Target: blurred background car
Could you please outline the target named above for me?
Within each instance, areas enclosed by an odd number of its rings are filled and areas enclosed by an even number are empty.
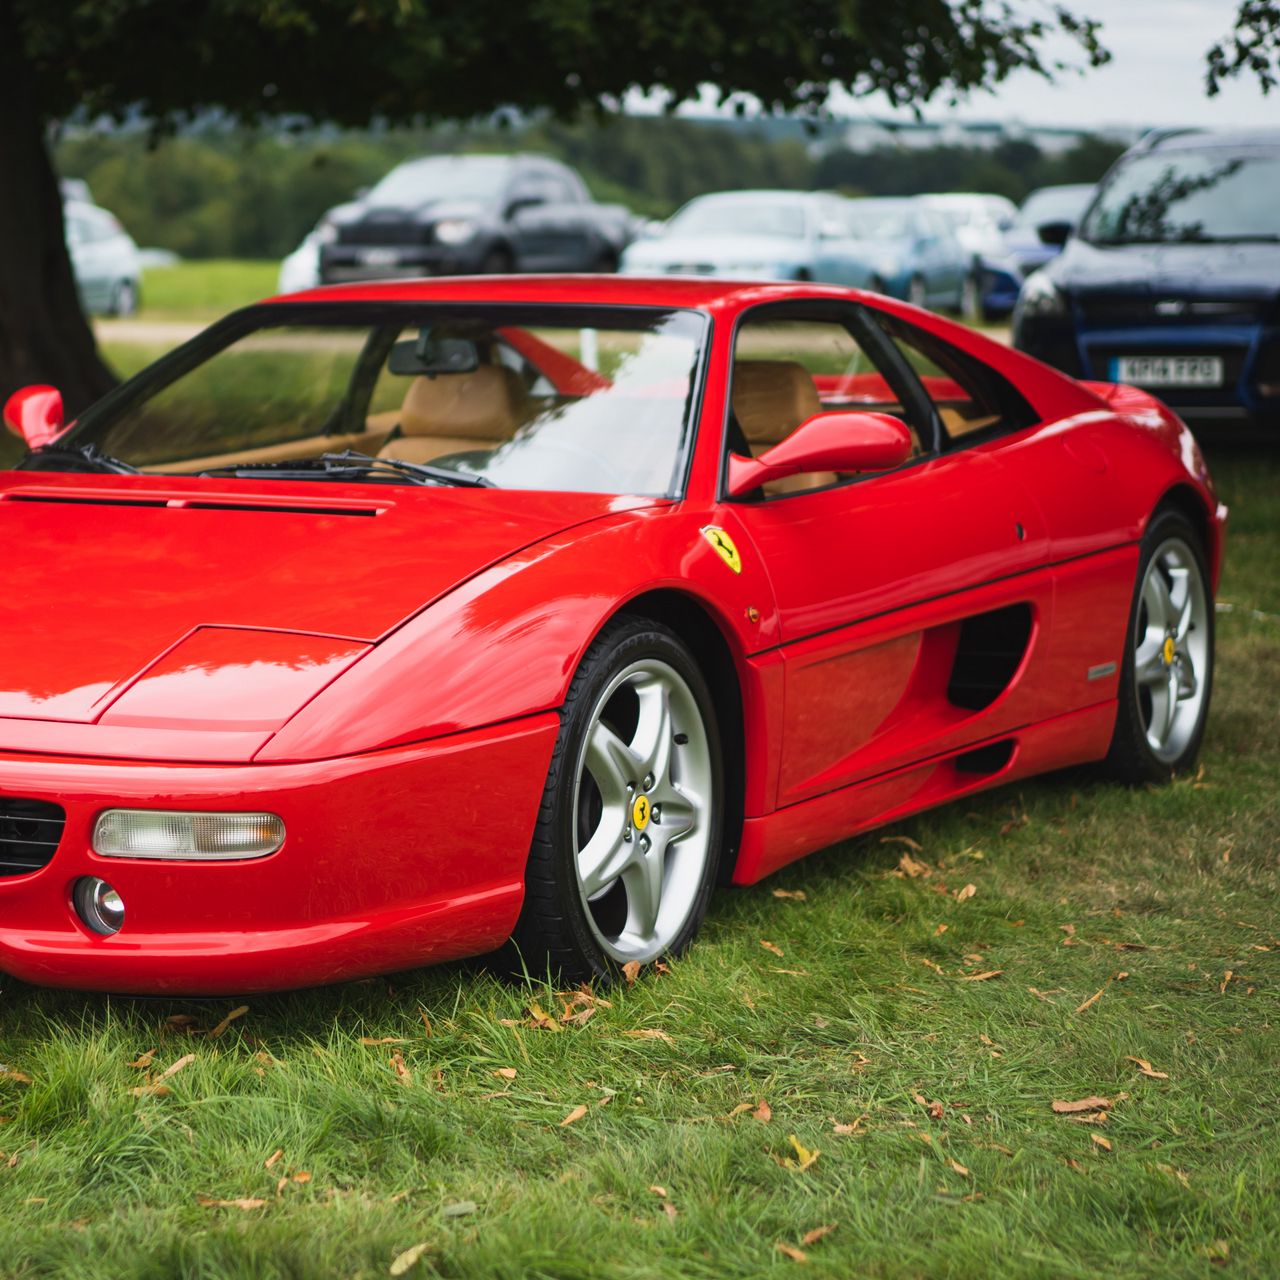
[[[136,245],[114,214],[95,205],[77,200],[66,200],[63,207],[66,238],[81,304],[87,313],[130,317],[138,311],[141,295],[141,266]]]
[[[868,287],[875,273],[866,247],[857,243],[849,222],[850,201],[832,194],[774,190],[716,192],[692,199],[649,236],[630,245],[623,255],[621,270],[628,275],[691,274],[739,279],[804,280]]]
[[[869,198],[849,201],[849,221],[851,233],[874,268],[869,287],[920,306],[939,307],[965,314],[977,305],[973,298],[969,254],[946,217],[924,199],[918,198]]]
[[[635,219],[623,206],[595,204],[575,170],[544,155],[436,155],[397,165],[368,192],[327,212],[295,252],[282,262],[281,289],[290,290],[323,283],[430,275],[540,271],[615,271],[622,250],[635,233]]]
[[[979,270],[980,297],[984,318],[1007,316],[1012,311],[1024,278],[1059,254],[1082,216],[1095,190],[1094,184],[1059,184],[1038,189],[1029,195],[998,245],[981,255]]]
[[[1280,428],[1280,130],[1217,132],[1181,130],[1154,134],[1127,152],[1100,183],[1097,194],[1061,255],[1025,280],[1014,314],[1013,339],[1016,346],[1078,377],[1128,383],[1154,391],[1188,421],[1252,422]]]
[[[948,192],[921,196],[922,203],[942,216],[968,255],[970,280],[967,284],[963,314],[972,320],[980,317],[983,262],[989,257],[1001,253],[1005,234],[1015,224],[1018,207],[1007,197],[991,193],[969,192]]]

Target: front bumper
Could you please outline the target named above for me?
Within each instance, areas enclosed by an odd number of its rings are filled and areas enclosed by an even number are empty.
[[[48,865],[30,874],[0,878],[0,970],[34,984],[145,994],[218,994],[299,988],[483,953],[508,938],[522,902],[525,864],[559,720],[553,713],[366,756],[290,765],[180,766],[0,754],[0,794],[55,802],[67,810],[63,836]],[[119,807],[200,810],[267,810],[283,817],[287,835],[279,852],[261,859],[207,864],[100,857],[89,848],[93,821],[104,808]],[[123,897],[125,926],[114,936],[99,937],[80,922],[71,905],[71,889],[81,876],[106,878]]]
[[[461,246],[444,246],[436,244],[400,245],[392,247],[335,245],[324,246],[320,255],[320,279],[324,284],[369,281],[441,275],[474,274],[481,268],[486,244],[477,239]]]

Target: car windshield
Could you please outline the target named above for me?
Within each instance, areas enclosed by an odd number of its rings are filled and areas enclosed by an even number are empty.
[[[896,240],[909,238],[911,234],[911,215],[908,209],[900,205],[880,205],[873,202],[855,202],[849,209],[847,218],[850,234],[857,239],[874,240]]]
[[[804,237],[806,229],[803,207],[798,202],[772,199],[711,198],[695,201],[676,214],[668,224],[669,234],[685,236],[736,235],[759,235],[798,239]]]
[[[343,480],[404,484],[483,484],[514,489],[664,495],[679,489],[706,321],[695,312],[579,306],[303,304],[259,307],[224,322],[131,380],[91,409],[54,446],[32,453],[20,464],[24,469],[141,471],[265,479]]]
[[[1086,185],[1041,189],[1031,193],[1019,211],[1017,220],[1019,227],[1033,231],[1044,224],[1061,222],[1075,225],[1086,208],[1094,188]]]
[[[1101,190],[1080,228],[1083,240],[1099,244],[1280,240],[1280,154],[1258,150],[1235,152],[1209,148],[1140,156],[1120,166]]]
[[[438,157],[409,162],[398,166],[380,180],[367,194],[366,203],[373,205],[417,205],[440,199],[478,200],[484,201],[496,199],[505,186],[511,174],[511,164],[503,157]]]

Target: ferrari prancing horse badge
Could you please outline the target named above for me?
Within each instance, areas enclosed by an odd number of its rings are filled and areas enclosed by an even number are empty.
[[[739,553],[731,537],[722,529],[713,525],[702,527],[701,532],[713,548],[721,557],[734,573],[741,573],[742,565]]]

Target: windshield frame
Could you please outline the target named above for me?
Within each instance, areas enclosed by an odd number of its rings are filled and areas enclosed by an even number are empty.
[[[697,307],[623,303],[569,302],[423,298],[406,300],[274,302],[257,304],[232,312],[139,371],[84,410],[57,439],[56,445],[75,449],[120,415],[167,387],[246,336],[267,329],[306,324],[339,327],[346,325],[404,325],[427,310],[475,311],[493,315],[526,313],[532,309],[569,327],[591,328],[591,320],[631,313],[638,316],[683,315],[696,319],[698,347],[691,365],[681,441],[673,460],[672,479],[662,498],[677,502],[686,494],[701,425],[703,402],[714,339],[714,322],[710,313]],[[148,476],[168,475],[179,480],[193,478],[186,472],[147,471]],[[35,471],[22,465],[33,455],[28,454],[14,469]],[[486,492],[503,493],[504,487],[496,486]],[[331,483],[318,473],[315,483]],[[507,486],[505,492],[523,492]]]

